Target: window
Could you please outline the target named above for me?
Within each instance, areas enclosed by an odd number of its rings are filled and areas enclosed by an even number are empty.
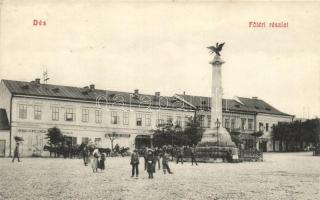
[[[125,125],[129,125],[129,112],[123,112],[123,124]]]
[[[89,143],[89,138],[87,137],[82,137],[82,143],[87,144]]]
[[[100,110],[95,110],[95,122],[97,123],[101,123],[102,121],[102,111]]]
[[[225,128],[228,129],[230,128],[230,120],[229,119],[225,119]]]
[[[231,130],[234,130],[235,128],[235,119],[231,119]]]
[[[246,123],[246,119],[245,118],[241,118],[241,130],[245,130]]]
[[[158,119],[157,120],[157,127],[159,127],[163,125],[164,125],[164,120],[160,118]]]
[[[142,114],[140,113],[136,113],[136,125],[138,126],[142,126]]]
[[[87,109],[82,109],[82,122],[88,122],[89,120],[89,110]]]
[[[94,141],[95,144],[98,145],[101,143],[101,138],[95,138]]]
[[[248,119],[248,128],[249,130],[253,130],[253,119]]]
[[[27,105],[25,104],[20,104],[19,107],[19,118],[22,119],[26,119],[27,117]]]
[[[269,129],[269,125],[270,124],[266,123],[266,130],[268,133]]]
[[[59,107],[52,107],[52,120],[54,121],[58,121],[59,119]]]
[[[73,146],[77,145],[77,137],[74,137],[64,136],[65,141],[67,145],[69,145]]]
[[[111,114],[111,124],[118,124],[119,122],[119,117],[117,116],[117,112],[116,111],[112,111]]]
[[[182,120],[181,116],[177,116],[176,124],[178,127],[182,127]]]
[[[73,113],[73,108],[67,108],[66,110],[65,117],[65,121],[75,121],[75,113]]]
[[[145,122],[146,126],[151,126],[151,115],[150,114],[146,114],[145,117]]]
[[[41,107],[39,105],[35,105],[34,108],[34,119],[39,120],[41,120]]]
[[[76,145],[77,143],[77,137],[72,137],[72,146]]]
[[[263,131],[263,123],[261,122],[259,122],[259,131]]]

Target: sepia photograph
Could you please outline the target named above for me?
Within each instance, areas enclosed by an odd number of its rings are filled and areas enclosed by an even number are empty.
[[[252,200],[309,200],[320,199],[320,2],[230,1],[167,0],[163,1],[143,0],[114,1],[110,0],[0,0],[0,200],[45,200],[54,199],[95,200],[99,199],[116,200]]]

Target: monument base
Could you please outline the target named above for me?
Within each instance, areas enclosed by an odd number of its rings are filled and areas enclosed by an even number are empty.
[[[203,134],[202,139],[198,145],[199,146],[213,146],[211,145],[217,146],[227,147],[226,146],[232,147],[236,147],[236,146],[232,140],[230,135],[228,131],[223,127],[218,128],[220,129],[214,128],[206,129],[204,133]]]
[[[212,128],[205,130],[201,142],[199,142],[196,148],[197,160],[201,162],[215,163],[218,162],[231,162],[237,160],[238,160],[238,150],[235,145],[233,141],[232,141],[229,133],[225,128],[221,127],[220,129],[219,127],[218,133],[216,128]]]

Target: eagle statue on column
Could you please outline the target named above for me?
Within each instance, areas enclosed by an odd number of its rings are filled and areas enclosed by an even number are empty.
[[[220,52],[221,52],[223,45],[224,47],[225,42],[220,44],[218,43],[216,43],[216,46],[210,46],[206,48],[210,49],[210,52],[211,54],[214,53],[219,56],[220,56]]]

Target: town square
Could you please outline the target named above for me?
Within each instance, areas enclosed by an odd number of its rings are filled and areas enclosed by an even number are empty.
[[[0,4],[1,14],[0,27],[0,200],[98,199],[119,200],[169,199],[248,200],[252,199],[307,200],[320,199],[320,70],[319,66],[320,18],[318,3],[276,3],[222,2],[170,1],[164,2],[134,1],[130,2],[70,0],[58,2],[50,0],[3,0]]]

